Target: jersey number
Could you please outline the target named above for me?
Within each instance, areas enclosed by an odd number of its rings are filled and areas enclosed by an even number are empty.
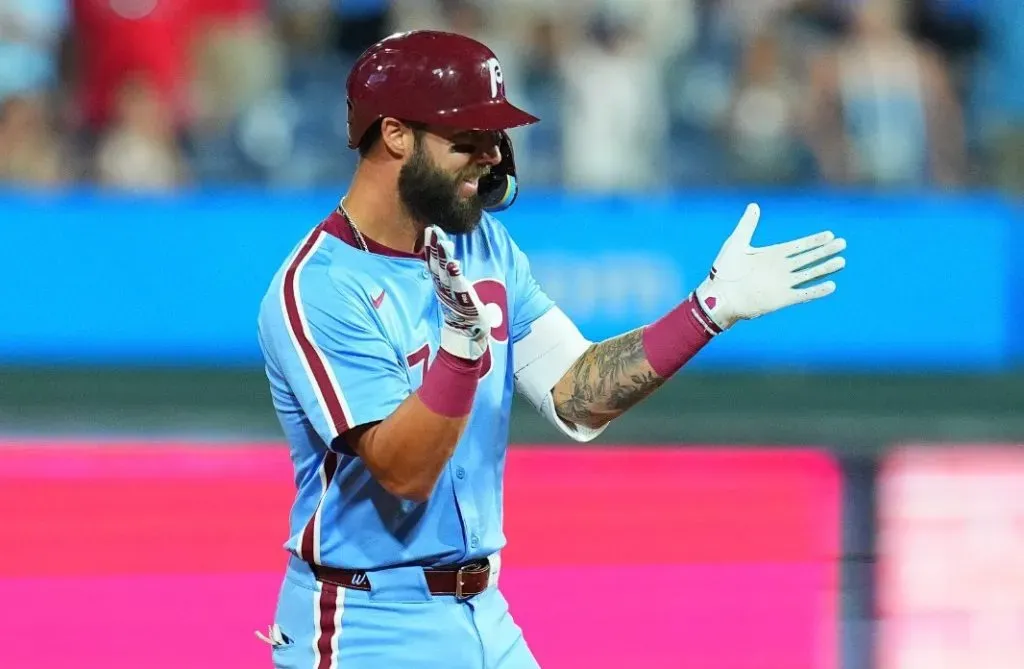
[[[425,343],[417,350],[407,356],[407,363],[409,368],[412,369],[421,364],[423,365],[423,377],[425,377],[429,368],[430,360],[430,353],[431,351],[429,343]]]
[[[431,359],[431,348],[429,344],[423,344],[420,348],[407,356],[407,363],[409,368],[413,369],[418,365],[423,364],[423,372],[421,378],[421,382],[429,370]],[[479,378],[484,378],[489,372],[492,366],[491,351],[490,346],[484,354],[481,370],[479,374]]]

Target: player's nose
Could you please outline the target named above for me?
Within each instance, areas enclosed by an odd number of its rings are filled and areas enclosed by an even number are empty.
[[[500,164],[502,160],[502,154],[499,144],[495,142],[496,143],[488,143],[480,153],[478,163],[482,165],[493,166]]]

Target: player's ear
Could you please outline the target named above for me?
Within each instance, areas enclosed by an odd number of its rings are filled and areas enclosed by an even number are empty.
[[[381,140],[389,153],[396,158],[402,158],[412,153],[414,146],[414,136],[410,127],[398,120],[390,117],[384,117],[381,122]]]

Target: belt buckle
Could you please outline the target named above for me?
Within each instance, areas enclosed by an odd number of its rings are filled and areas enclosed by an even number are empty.
[[[456,600],[465,600],[469,598],[464,593],[464,571],[468,569],[469,565],[464,565],[457,570],[455,580],[455,596]]]

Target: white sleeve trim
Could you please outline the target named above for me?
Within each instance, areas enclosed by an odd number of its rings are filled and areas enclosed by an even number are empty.
[[[517,391],[524,396],[537,411],[564,434],[579,442],[589,442],[598,436],[607,428],[607,424],[596,429],[564,421],[557,415],[552,394],[553,387],[592,344],[580,332],[576,326],[556,305],[532,323],[530,333],[513,345],[514,378]]]

